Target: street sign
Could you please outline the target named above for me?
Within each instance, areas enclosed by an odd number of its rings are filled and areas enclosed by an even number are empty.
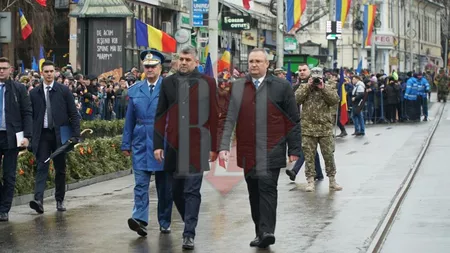
[[[251,17],[249,16],[241,16],[233,15],[229,15],[227,16],[223,16],[222,29],[223,30],[250,30],[251,28],[251,23],[250,25]]]
[[[192,7],[192,26],[195,27],[208,27],[209,23],[209,0],[193,0]]]
[[[336,40],[340,38],[341,38],[342,30],[342,22],[340,21],[327,21],[326,26],[326,36],[327,40]]]
[[[11,24],[12,26],[11,19],[11,13],[9,12],[0,12],[0,43],[11,43],[12,37],[12,33]]]

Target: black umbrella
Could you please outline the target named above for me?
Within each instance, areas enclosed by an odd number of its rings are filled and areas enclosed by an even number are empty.
[[[74,138],[71,138],[63,145],[56,150],[50,156],[44,163],[47,163],[52,159],[58,155],[62,153],[68,152],[71,151],[78,142],[79,141]]]

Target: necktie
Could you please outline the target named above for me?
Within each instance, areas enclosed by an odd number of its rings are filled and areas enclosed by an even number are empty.
[[[259,80],[255,80],[254,83],[255,88],[258,89],[259,85],[260,81],[259,83]]]
[[[48,127],[49,129],[53,129],[53,122],[51,106],[50,97],[50,93],[51,86],[47,86],[46,89],[46,103],[47,117]]]
[[[152,95],[153,90],[155,85],[151,84],[149,86],[150,95]]]
[[[4,84],[2,83],[0,83],[0,127],[4,126],[3,125],[3,105],[4,89],[3,91],[4,87]]]

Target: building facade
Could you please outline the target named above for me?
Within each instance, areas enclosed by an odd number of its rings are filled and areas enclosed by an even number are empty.
[[[371,46],[362,48],[362,31],[354,27],[355,21],[362,20],[363,10],[363,3],[371,1],[352,1],[352,5],[342,30],[342,37],[337,41],[338,61],[336,65],[356,69],[361,60],[363,69],[371,69],[378,72],[382,70],[388,73],[394,69],[403,72],[413,70],[422,71],[426,68],[437,68],[443,66],[441,40],[441,13],[443,10],[443,6],[432,1],[424,0],[414,0],[412,8],[408,5],[410,1],[398,0],[390,1],[375,1],[377,8],[376,24],[374,30],[375,57],[372,57],[372,50]],[[295,35],[301,45],[308,41],[320,45],[326,52],[328,42],[326,38],[326,23],[330,16],[326,15]],[[307,21],[310,15],[313,15],[326,4],[326,0],[309,0],[301,22]],[[300,46],[296,53],[308,53],[307,48],[304,49]],[[414,59],[411,62],[411,51]],[[411,9],[411,20],[409,17]]]

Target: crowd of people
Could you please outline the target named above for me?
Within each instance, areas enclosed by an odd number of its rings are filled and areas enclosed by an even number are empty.
[[[372,74],[366,70],[359,74],[349,69],[344,69],[342,82],[340,82],[340,70],[333,70],[325,71],[324,75],[326,80],[333,80],[342,100],[342,84],[344,85],[348,110],[349,119],[348,123],[353,123],[355,127],[355,131],[352,135],[361,136],[365,135],[365,125],[370,124],[387,123],[410,122],[428,121],[428,104],[431,99],[431,93],[432,89],[436,89],[438,93],[436,100],[446,102],[447,97],[449,90],[449,79],[444,70],[442,69],[436,74],[428,70],[425,72],[410,72],[400,75],[394,70],[389,75],[385,74],[383,70],[376,74]],[[295,90],[301,84],[306,83],[310,76],[309,68],[304,64],[300,64],[298,71],[294,74],[292,83]],[[337,120],[337,125],[342,132],[337,137],[343,137],[347,135],[344,124]],[[281,78],[286,78],[286,71],[282,69],[275,69],[274,74]]]
[[[108,120],[125,118],[121,149],[125,156],[131,156],[135,181],[133,210],[128,222],[129,228],[140,236],[146,236],[149,222],[149,193],[150,177],[154,174],[158,197],[157,215],[161,233],[170,233],[172,207],[174,203],[184,223],[182,249],[193,250],[201,201],[200,191],[204,172],[209,170],[210,162],[229,160],[233,135],[237,141],[237,165],[243,169],[248,190],[251,214],[255,227],[255,237],[250,243],[251,247],[265,248],[275,243],[275,234],[277,199],[277,184],[280,172],[290,162],[295,162],[294,167],[285,171],[292,181],[305,162],[306,192],[315,192],[315,182],[324,179],[317,148],[320,144],[330,191],[340,191],[344,189],[336,180],[337,168],[334,157],[334,138],[348,135],[345,128],[347,122],[341,120],[343,100],[348,105],[349,121],[355,125],[354,136],[365,136],[365,124],[413,121],[428,120],[428,102],[432,86],[436,85],[444,103],[448,92],[448,78],[442,71],[432,78],[430,73],[409,73],[401,77],[394,71],[390,74],[358,74],[350,70],[332,71],[316,67],[311,69],[305,64],[300,64],[296,73],[287,78],[284,69],[269,70],[268,52],[260,48],[253,49],[248,56],[248,71],[242,72],[236,70],[219,73],[218,83],[211,77],[199,71],[198,52],[193,46],[184,46],[172,61],[168,72],[163,69],[164,55],[156,50],[144,50],[140,55],[143,71],[133,68],[118,80],[74,73],[70,65],[60,69],[55,68],[53,63],[45,61],[40,74],[29,71],[9,77],[9,60],[0,60],[0,88],[5,83],[23,91],[20,96],[22,105],[30,108],[21,112],[27,121],[5,126],[0,124],[0,135],[10,135],[8,127],[23,126],[13,131],[25,131],[23,147],[28,145],[28,137],[32,142],[38,164],[35,197],[29,207],[43,214],[43,189],[49,166],[44,160],[63,143],[58,137],[62,127],[69,126],[73,128],[72,138],[75,143],[80,134],[79,120],[103,119]],[[7,171],[3,162],[3,172],[7,179],[1,189],[0,208],[0,221],[7,221],[13,193],[16,164],[7,164]],[[57,211],[65,211],[64,194],[65,156],[55,159]],[[11,152],[10,159],[17,161],[17,148],[0,141],[0,152]],[[57,102],[50,98],[52,90],[62,96]],[[336,124],[342,130],[338,136],[333,135]],[[9,121],[11,116],[7,114],[5,121],[0,116],[0,123]],[[59,104],[68,98],[73,99],[64,106]],[[38,115],[31,118],[31,111],[37,111]],[[64,108],[56,113],[51,108]],[[27,125],[33,120],[33,130]],[[28,90],[31,100],[25,95]]]

